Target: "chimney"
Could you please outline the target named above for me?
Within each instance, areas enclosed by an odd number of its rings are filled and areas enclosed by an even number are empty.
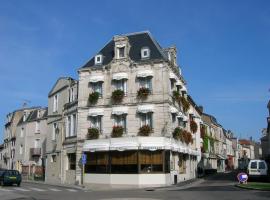
[[[197,107],[199,108],[199,109],[203,114],[203,106],[201,105]]]

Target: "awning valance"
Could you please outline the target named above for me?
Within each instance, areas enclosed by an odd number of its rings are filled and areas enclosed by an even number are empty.
[[[96,82],[103,82],[104,80],[104,76],[102,75],[97,75],[93,76],[90,76],[90,78],[89,82],[95,83]]]
[[[122,151],[127,150],[137,150],[139,146],[139,144],[137,138],[112,138],[111,141],[110,146],[110,150]]]
[[[86,140],[84,143],[83,147],[83,151],[88,151],[92,152],[99,151],[108,151],[110,146],[110,144],[109,140],[105,139],[97,139],[95,140]]]
[[[174,79],[176,82],[178,79],[178,77],[172,72],[171,71],[169,75],[170,79]]]
[[[141,78],[145,77],[149,77],[154,75],[153,71],[151,70],[141,70],[143,71],[138,71],[137,76],[138,77],[143,77]]]
[[[181,86],[185,85],[179,80],[178,81],[177,79],[176,84],[178,87],[180,85]]]
[[[178,112],[177,118],[184,118],[184,114],[182,112]]]
[[[151,137],[147,138],[141,138],[139,142],[140,142],[140,149],[148,150],[153,151],[161,149],[166,149],[170,150],[171,148],[171,143],[169,139],[168,138],[156,137],[149,138]]]
[[[171,106],[170,108],[170,112],[176,114],[174,113],[178,113],[178,110],[176,108]]]
[[[121,115],[129,113],[128,112],[128,107],[113,107],[112,110],[112,114],[117,115]]]
[[[184,115],[183,117],[183,121],[188,121],[188,117]]]
[[[115,80],[128,79],[128,74],[123,72],[119,73],[114,73],[112,79]]]
[[[138,110],[136,110],[140,113],[145,113],[154,112],[154,105],[153,105],[147,104],[149,105],[140,105],[138,106]]]
[[[187,92],[187,88],[183,85],[181,89],[180,90],[180,91],[184,91]]]
[[[88,115],[91,116],[99,116],[104,115],[104,109],[100,108],[96,108],[94,109],[89,109],[89,111]]]

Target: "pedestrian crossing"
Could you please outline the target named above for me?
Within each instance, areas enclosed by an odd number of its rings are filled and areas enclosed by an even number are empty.
[[[73,193],[81,191],[79,189],[65,188],[60,188],[44,187],[40,188],[36,187],[0,187],[0,195],[2,191],[3,192],[49,192],[47,191],[54,192],[69,192]]]

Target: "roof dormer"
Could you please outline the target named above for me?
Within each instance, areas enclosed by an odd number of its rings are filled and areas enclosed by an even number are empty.
[[[130,47],[128,39],[128,37],[124,36],[116,36],[113,38],[115,45],[115,59],[124,59],[128,57],[129,55],[129,51]]]
[[[95,56],[95,65],[101,65],[103,61],[103,56],[100,54],[99,54]]]

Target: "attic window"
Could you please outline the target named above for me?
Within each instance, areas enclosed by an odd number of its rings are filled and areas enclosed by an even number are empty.
[[[102,64],[102,55],[96,55],[95,58],[95,64]]]
[[[143,47],[141,50],[141,58],[149,58],[150,56],[150,49],[147,47]]]
[[[118,50],[118,58],[124,58],[125,56],[125,47],[119,47]]]

